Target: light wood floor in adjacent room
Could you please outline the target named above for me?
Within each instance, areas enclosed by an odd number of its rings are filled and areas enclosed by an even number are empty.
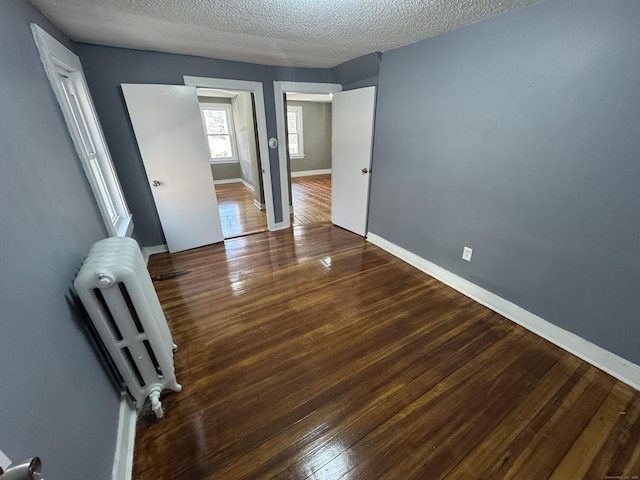
[[[218,202],[224,237],[229,238],[267,230],[266,212],[258,210],[253,203],[253,192],[240,182],[216,185],[216,194]],[[294,209],[294,214],[291,218],[292,225],[300,225],[314,223],[330,222],[331,194],[331,174],[292,178],[292,193]]]

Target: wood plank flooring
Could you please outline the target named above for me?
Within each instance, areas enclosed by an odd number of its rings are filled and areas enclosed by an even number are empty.
[[[224,238],[231,238],[245,234],[267,230],[267,224],[266,211],[257,209],[253,203],[254,199],[253,192],[243,184],[239,182],[224,184],[217,184],[215,187]]]
[[[253,203],[253,194],[242,182],[216,185],[216,195],[218,199],[219,209],[225,239],[267,230],[266,212],[258,210]],[[326,223],[331,221],[330,211],[331,205],[331,174],[292,178],[292,193],[294,209],[294,213],[291,217],[291,225],[299,225],[315,223]]]
[[[318,223],[327,223],[331,222],[331,175],[328,174],[302,177],[294,177],[291,179],[292,183],[292,195],[294,211],[292,218],[292,225],[300,225]]]
[[[152,255],[149,267],[152,277],[184,270],[187,274],[155,284],[179,350],[175,357],[177,377],[184,391],[163,394],[166,417],[158,421],[147,413],[138,422],[133,479],[395,479],[602,479],[614,475],[640,476],[640,393],[447,287],[351,233],[325,223],[297,226],[287,231],[267,232],[172,255]]]

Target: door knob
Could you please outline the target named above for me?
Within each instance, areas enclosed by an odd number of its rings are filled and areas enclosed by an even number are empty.
[[[368,168],[364,168],[361,170],[362,174],[366,174],[370,172],[369,171]]]
[[[152,183],[153,186],[156,187],[160,186],[161,184],[161,182],[157,180],[154,180]]]

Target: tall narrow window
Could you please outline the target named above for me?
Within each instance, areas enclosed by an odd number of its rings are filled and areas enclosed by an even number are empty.
[[[302,111],[302,106],[287,106],[287,121],[288,143],[289,154],[291,158],[304,158]]]
[[[132,216],[129,211],[106,144],[103,133],[92,102],[82,69],[79,58],[38,26],[32,23],[32,31],[44,68],[62,112],[77,153],[91,187],[109,235],[114,236],[129,236],[133,228]]]
[[[237,160],[235,133],[232,112],[230,104],[201,103],[200,106],[212,162],[221,161],[233,161]]]

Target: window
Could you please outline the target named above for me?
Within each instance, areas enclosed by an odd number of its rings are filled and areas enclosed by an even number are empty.
[[[302,110],[302,106],[287,106],[287,121],[288,143],[289,154],[291,158],[304,158],[303,135]]]
[[[129,236],[133,229],[132,217],[129,211],[117,177],[112,162],[86,83],[79,58],[38,26],[32,23],[32,31],[46,73],[61,109],[71,137],[94,195],[108,232],[112,236]]]
[[[212,162],[237,161],[235,133],[232,112],[230,104],[202,103],[200,105],[202,117],[208,142]]]

